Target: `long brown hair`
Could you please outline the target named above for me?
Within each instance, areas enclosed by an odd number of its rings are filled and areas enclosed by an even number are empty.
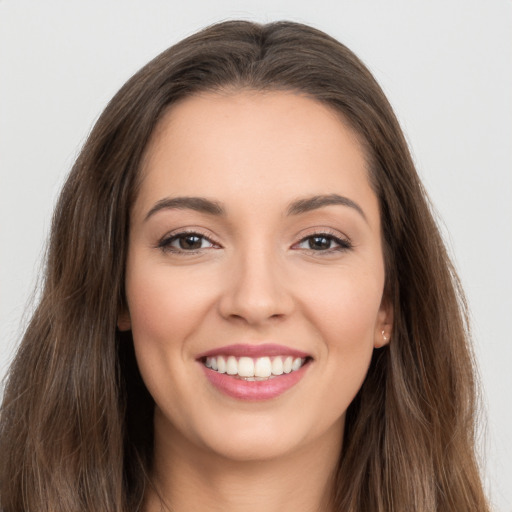
[[[66,181],[54,214],[44,283],[39,305],[31,319],[9,373],[0,419],[0,502],[4,512],[35,511],[139,511],[152,466],[152,399],[142,383],[133,354],[131,335],[116,330],[117,313],[124,307],[124,271],[127,248],[130,209],[137,192],[138,171],[148,141],[163,112],[179,99],[203,91],[230,89],[293,90],[304,93],[340,113],[362,140],[368,156],[370,180],[380,203],[386,270],[386,289],[394,308],[394,325],[390,346],[375,350],[367,378],[347,413],[345,432],[333,497],[336,509],[344,512],[431,511],[488,511],[475,456],[475,382],[464,298],[455,271],[451,265],[403,135],[386,97],[368,70],[350,50],[326,34],[305,25],[288,22],[261,25],[238,20],[216,24],[180,42],[151,61],[122,87],[101,115]]]

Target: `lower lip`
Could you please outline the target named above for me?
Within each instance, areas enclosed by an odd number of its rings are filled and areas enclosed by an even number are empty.
[[[226,395],[239,400],[252,401],[263,401],[275,398],[282,394],[294,386],[301,380],[310,364],[310,362],[306,362],[300,369],[287,374],[283,374],[263,381],[248,381],[212,370],[200,363],[207,378],[213,386]]]

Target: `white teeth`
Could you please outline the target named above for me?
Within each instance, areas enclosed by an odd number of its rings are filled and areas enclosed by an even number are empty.
[[[214,357],[206,357],[204,362],[205,366],[217,372],[239,377],[249,381],[262,380],[299,370],[306,360],[299,357],[295,358],[291,356],[262,357],[258,358],[242,357],[238,359],[233,356],[218,356]]]
[[[272,374],[277,376],[283,374],[283,362],[281,357],[275,357],[272,362]]]
[[[272,367],[271,362],[269,357],[263,357],[257,359],[254,368],[254,375],[257,377],[269,377],[272,373]]]
[[[217,360],[217,371],[220,373],[226,373],[226,361],[224,357],[220,356],[216,358]]]
[[[255,374],[255,365],[253,359],[248,357],[241,357],[238,362],[238,375],[242,377],[253,377]]]
[[[238,366],[236,358],[233,356],[229,356],[226,363],[226,373],[230,375],[234,375],[238,374]]]

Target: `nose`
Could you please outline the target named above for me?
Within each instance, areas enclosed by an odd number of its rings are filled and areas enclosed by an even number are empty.
[[[283,265],[278,263],[278,258],[268,250],[267,251],[260,249],[245,252],[234,257],[229,274],[226,279],[222,295],[219,301],[220,314],[227,319],[238,319],[254,326],[270,321],[284,318],[290,315],[294,307],[294,303],[289,282]]]

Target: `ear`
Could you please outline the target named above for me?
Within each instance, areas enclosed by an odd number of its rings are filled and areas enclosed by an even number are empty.
[[[126,306],[125,305],[118,315],[117,322],[117,326],[120,331],[129,331],[131,328],[131,319],[130,314]]]
[[[393,325],[393,308],[392,303],[386,293],[383,296],[379,310],[376,323],[374,337],[374,348],[380,348],[388,344],[389,344],[391,338]]]

